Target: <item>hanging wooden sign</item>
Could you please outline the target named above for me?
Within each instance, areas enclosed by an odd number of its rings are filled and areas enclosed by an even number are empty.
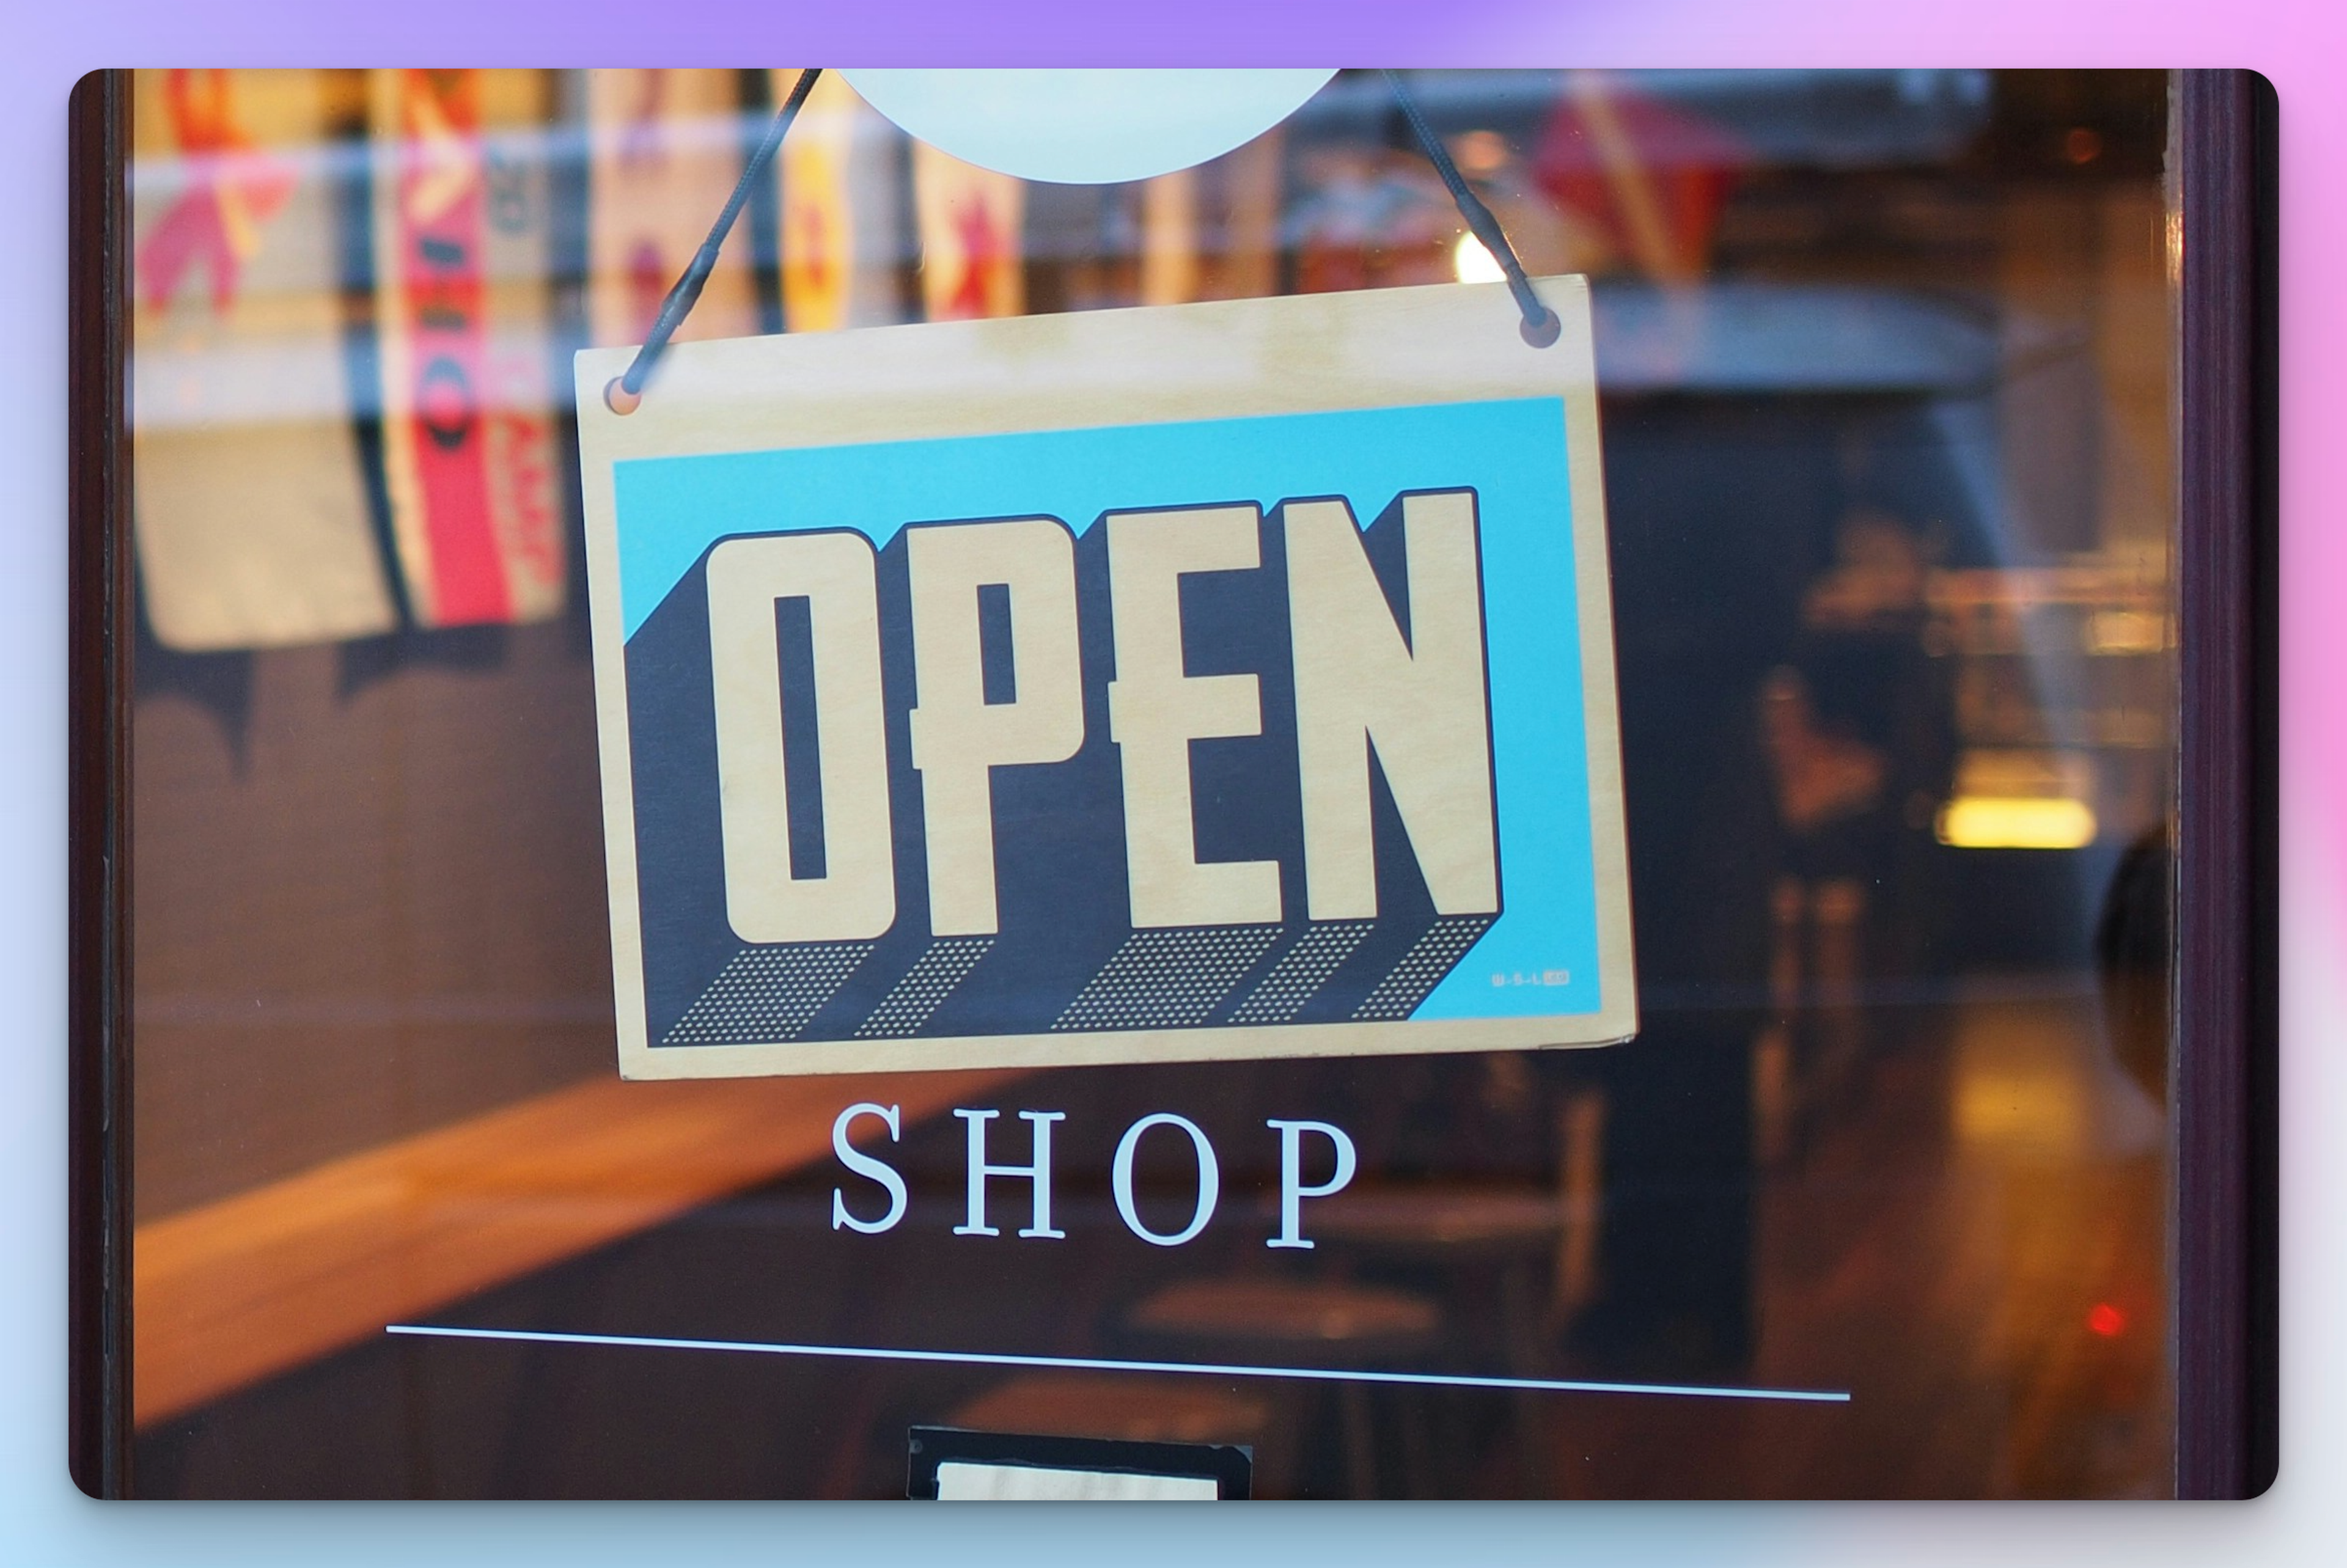
[[[591,349],[577,364],[621,1071],[641,1078],[1546,1047],[1617,1042],[1635,1030],[1604,526],[1585,286],[1562,278],[1539,285],[1566,327],[1555,346],[1527,348],[1505,288],[1459,285],[679,344],[630,415],[610,413],[601,394],[631,355]]]

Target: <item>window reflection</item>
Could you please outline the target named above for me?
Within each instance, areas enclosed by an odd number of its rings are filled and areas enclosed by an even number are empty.
[[[1412,72],[1411,88],[1534,272],[1586,272],[1594,290],[1644,1032],[1613,1051],[915,1076],[847,1091],[829,1081],[617,1084],[566,356],[639,334],[793,72],[140,72],[135,143],[137,1209],[138,1490],[155,1495],[891,1495],[910,1423],[1255,1444],[1264,1495],[2146,1495],[2169,1489],[2163,1214],[2167,794],[2174,735],[2166,81],[2156,73]],[[915,146],[827,76],[688,330],[709,336],[1471,280],[1491,275],[1376,73],[1343,73],[1283,128],[1198,169],[1126,187],[1026,186]],[[1840,1407],[383,1341],[384,1323],[432,1317],[575,1332],[1854,1391]],[[1307,1252],[1270,1252],[1252,1214],[1163,1253],[1131,1243],[1106,1185],[1117,1132],[1171,1106],[1215,1140],[1231,1214],[1276,1188],[1266,1117],[1319,1117],[1349,1129],[1363,1169]],[[1055,1244],[958,1241],[963,1104],[1065,1110]],[[830,1227],[830,1117],[869,1098],[903,1102],[910,1217],[885,1238]],[[1177,1138],[1138,1167],[1142,1212],[1176,1232],[1188,1192]]]

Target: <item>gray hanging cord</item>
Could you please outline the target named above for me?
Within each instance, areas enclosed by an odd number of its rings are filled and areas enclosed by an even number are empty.
[[[605,403],[615,414],[630,414],[640,405],[645,383],[674,333],[698,299],[754,182],[779,146],[822,72],[812,68],[803,70],[692,261],[669,292],[645,341],[626,371],[605,387]],[[1533,347],[1545,347],[1558,341],[1561,321],[1536,295],[1523,267],[1495,215],[1471,189],[1397,73],[1388,68],[1383,73],[1420,146],[1446,186],[1469,229],[1502,268],[1522,316],[1520,335]]]
[[[804,69],[756,150],[746,163],[736,186],[685,272],[668,292],[645,341],[624,374],[605,386],[605,403],[615,414],[629,415],[640,405],[645,382],[673,334],[697,302],[729,233],[759,176],[774,153],[821,73],[819,69]]]
[[[1536,295],[1525,271],[1494,213],[1471,190],[1396,71],[1389,69],[1382,72],[1421,147],[1443,181],[1470,231],[1503,269],[1509,287],[1522,316],[1519,333],[1527,343],[1539,349],[1554,343],[1562,333],[1560,319]]]

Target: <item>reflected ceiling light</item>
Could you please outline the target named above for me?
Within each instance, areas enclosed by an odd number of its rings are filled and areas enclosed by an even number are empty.
[[[1453,154],[1461,170],[1471,176],[1488,177],[1506,166],[1510,154],[1506,140],[1498,132],[1488,129],[1478,129],[1464,134],[1452,144]]]
[[[2098,825],[2094,811],[2085,803],[2075,798],[1959,796],[1939,810],[1936,826],[1939,843],[1963,848],[2077,849],[2094,842]]]
[[[1506,274],[1499,262],[1471,232],[1460,235],[1453,251],[1454,271],[1458,281],[1463,283],[1498,282],[1505,281]]]

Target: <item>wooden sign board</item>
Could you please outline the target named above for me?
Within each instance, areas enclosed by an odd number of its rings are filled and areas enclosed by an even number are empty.
[[[1624,1040],[1636,1030],[1606,551],[1586,286],[1568,277],[1538,285],[1565,326],[1554,346],[1527,347],[1504,287],[1456,285],[684,343],[669,351],[635,413],[613,415],[602,397],[630,351],[582,352],[577,372],[620,1061],[626,1077],[652,1078],[1583,1046]]]

